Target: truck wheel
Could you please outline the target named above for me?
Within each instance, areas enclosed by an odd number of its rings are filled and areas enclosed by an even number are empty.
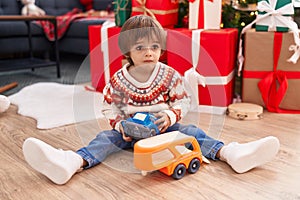
[[[184,165],[182,164],[178,164],[174,170],[173,174],[172,175],[173,178],[177,180],[181,179],[185,174],[186,173],[186,169]]]
[[[147,175],[147,171],[143,171],[143,169],[141,172],[142,176],[146,176]]]
[[[188,172],[192,174],[196,173],[200,167],[200,163],[199,159],[195,158],[193,159],[192,159],[190,163],[188,168]]]

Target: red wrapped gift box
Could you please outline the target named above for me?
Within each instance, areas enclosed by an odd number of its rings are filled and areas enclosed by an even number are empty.
[[[198,91],[193,90],[193,91],[194,95],[198,97],[196,101],[199,111],[216,113],[220,114],[225,112],[227,106],[232,102],[234,90],[234,73],[236,62],[237,49],[238,33],[238,29],[228,28],[230,29],[210,30],[199,30],[177,29],[172,29],[168,30],[167,39],[167,63],[183,75],[189,70],[195,69],[194,74],[201,75],[206,84],[206,86],[199,85],[199,79],[197,84],[198,88]],[[193,89],[194,86],[190,77],[187,81],[188,81]]]
[[[97,91],[102,92],[107,82],[108,83],[111,76],[118,70],[122,67],[122,61],[124,58],[118,46],[118,36],[122,27],[112,27],[106,28],[105,25],[95,25],[93,26],[89,26],[89,32],[90,54],[90,63],[91,79],[92,85]]]
[[[178,20],[178,5],[179,5],[177,0],[157,0],[153,1],[147,0],[132,0],[132,12],[131,14],[132,16],[144,14],[144,15],[155,16],[155,17],[160,23],[163,27],[170,27],[170,28],[177,24]]]

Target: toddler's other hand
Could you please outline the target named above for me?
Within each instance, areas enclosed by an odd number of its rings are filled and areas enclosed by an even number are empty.
[[[169,117],[166,113],[162,112],[158,112],[160,113],[156,113],[155,116],[157,118],[158,118],[155,122],[155,123],[158,127],[158,128],[162,134],[163,133],[164,133],[171,124],[170,118]]]

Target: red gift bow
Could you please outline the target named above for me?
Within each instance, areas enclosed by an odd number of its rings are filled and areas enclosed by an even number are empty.
[[[268,73],[258,84],[258,86],[262,96],[262,98],[268,111],[272,112],[283,113],[300,113],[300,111],[279,109],[279,106],[287,90],[288,86],[287,73],[283,71],[279,70],[277,70],[278,60],[279,59],[282,42],[282,38],[283,34],[275,31],[274,36],[273,59],[273,71]]]
[[[285,72],[281,71],[277,70],[279,71],[274,71],[269,73],[266,77],[261,80],[258,84],[262,97],[268,111],[275,112],[281,112],[279,108],[279,104],[280,104],[286,92],[288,85],[287,77],[286,76]]]

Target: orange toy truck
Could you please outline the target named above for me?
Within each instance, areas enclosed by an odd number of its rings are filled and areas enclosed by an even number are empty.
[[[197,141],[194,137],[186,135],[177,131],[166,133],[155,136],[145,139],[140,140],[135,143],[134,150],[134,164],[137,169],[141,170],[143,175],[145,175],[150,171],[158,170],[167,175],[171,176],[175,179],[180,179],[184,176],[187,171],[192,174],[197,172],[200,167],[200,165],[203,161],[200,147]]]

